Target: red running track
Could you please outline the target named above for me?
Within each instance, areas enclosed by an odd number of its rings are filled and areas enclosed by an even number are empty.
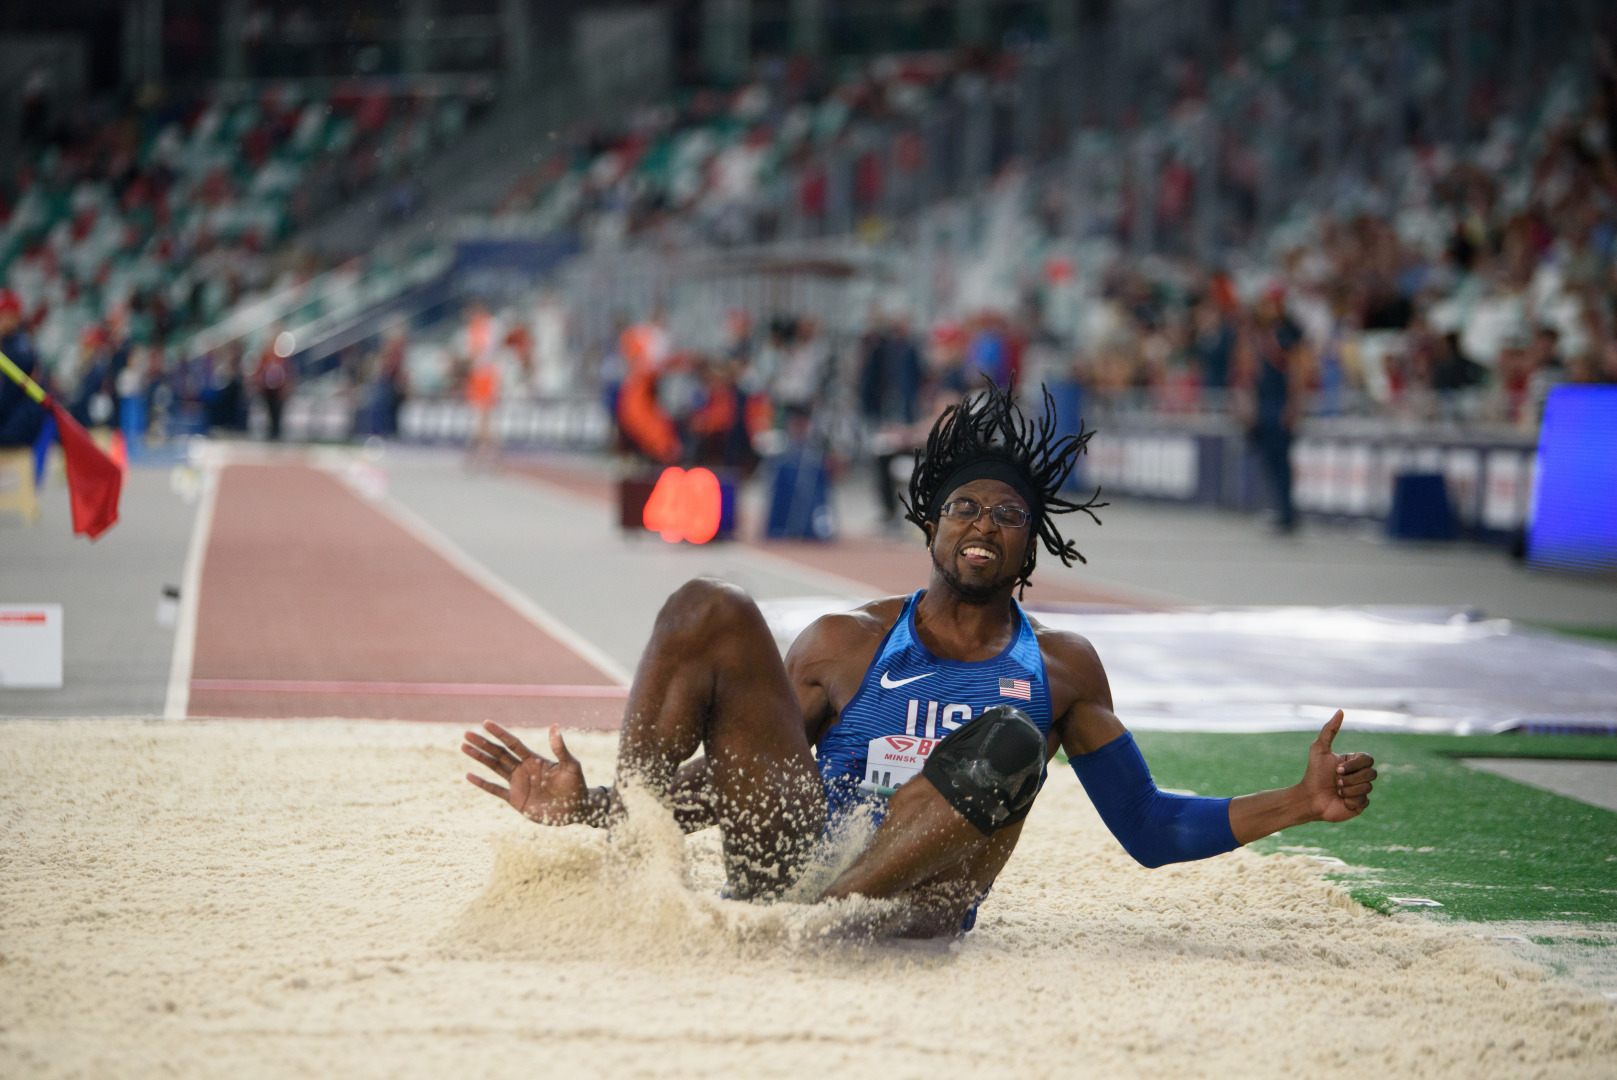
[[[330,475],[302,465],[233,465],[221,471],[214,519],[203,568],[188,715],[214,717],[340,717],[445,721],[470,725],[490,718],[506,724],[618,728],[624,690],[562,642],[541,630]]]

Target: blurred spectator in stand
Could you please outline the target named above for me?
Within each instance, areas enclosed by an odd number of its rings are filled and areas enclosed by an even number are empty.
[[[1284,312],[1284,290],[1278,286],[1270,286],[1260,298],[1243,340],[1244,365],[1247,370],[1244,409],[1248,435],[1258,452],[1277,508],[1276,530],[1283,535],[1293,533],[1297,525],[1292,493],[1293,479],[1290,451],[1297,422],[1302,333]]]
[[[1502,414],[1499,419],[1514,423],[1524,415],[1531,369],[1530,355],[1525,336],[1514,332],[1506,336],[1499,350],[1496,361],[1496,376],[1502,395]]]
[[[1197,305],[1194,314],[1194,335],[1190,346],[1208,407],[1215,409],[1222,408],[1227,391],[1236,337],[1235,326],[1212,296],[1205,296]]]
[[[21,387],[8,378],[0,376],[0,447],[32,445],[39,437],[47,416],[45,408],[34,402]],[[0,289],[0,350],[26,375],[38,382],[46,381],[31,336],[23,327],[21,302],[10,289]]]
[[[1617,384],[1617,338],[1602,343],[1597,381],[1608,384]]]
[[[1529,407],[1525,415],[1520,418],[1523,423],[1537,423],[1541,416],[1545,400],[1553,387],[1567,381],[1568,373],[1560,352],[1560,332],[1550,326],[1541,324],[1534,333],[1527,357],[1528,377],[1527,397]]]
[[[292,343],[290,334],[273,327],[258,358],[252,381],[265,408],[268,421],[268,437],[270,441],[279,441],[282,437],[282,419],[284,406],[295,384],[295,373],[290,358]]]
[[[1486,369],[1466,356],[1461,345],[1460,334],[1455,331],[1449,331],[1442,336],[1437,358],[1432,370],[1432,386],[1439,391],[1457,391],[1477,386],[1485,381],[1487,374]]]

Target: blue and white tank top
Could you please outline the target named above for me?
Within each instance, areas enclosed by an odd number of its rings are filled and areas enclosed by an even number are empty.
[[[817,747],[818,765],[833,812],[862,795],[886,796],[920,771],[933,747],[947,734],[995,705],[1008,704],[1021,708],[1047,738],[1052,724],[1051,698],[1043,660],[1033,627],[1019,606],[1013,603],[1017,623],[1010,643],[996,658],[972,662],[937,658],[920,641],[914,624],[915,608],[924,590],[911,594],[856,692]]]

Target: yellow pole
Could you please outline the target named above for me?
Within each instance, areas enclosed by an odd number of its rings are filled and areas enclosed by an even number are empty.
[[[0,370],[20,386],[35,402],[43,404],[46,395],[42,388],[30,378],[8,357],[0,351]]]

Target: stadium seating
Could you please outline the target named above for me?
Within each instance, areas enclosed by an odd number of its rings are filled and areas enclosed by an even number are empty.
[[[278,267],[266,254],[300,227],[343,200],[390,179],[458,134],[489,101],[490,85],[485,78],[446,81],[360,80],[340,82],[315,95],[288,82],[241,95],[228,88],[85,116],[19,170],[15,190],[0,205],[0,278],[22,298],[50,367],[71,373],[82,328],[108,319],[123,323],[134,343],[169,343],[220,318],[241,295],[299,274],[300,267]]]

